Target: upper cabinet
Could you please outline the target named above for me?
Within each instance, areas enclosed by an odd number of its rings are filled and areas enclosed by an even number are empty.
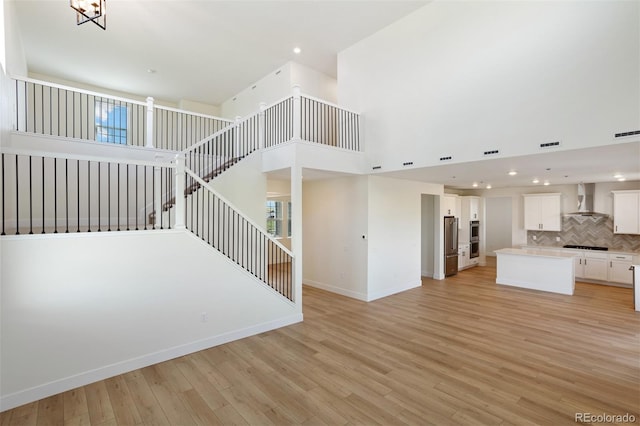
[[[561,231],[561,193],[546,193],[544,194],[524,194],[524,226],[526,230],[551,231]]]
[[[614,233],[619,234],[640,234],[640,190],[627,190],[623,191],[612,191],[613,195],[613,207]]]
[[[460,213],[460,196],[453,194],[444,194],[443,198],[444,208],[444,216],[452,216],[459,217]]]
[[[461,198],[461,208],[462,206],[461,215],[461,219],[463,222],[474,221],[479,220],[479,197],[475,196],[465,196]]]

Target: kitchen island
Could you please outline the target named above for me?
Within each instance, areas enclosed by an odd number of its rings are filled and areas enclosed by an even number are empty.
[[[495,251],[497,258],[497,272],[496,283],[499,284],[569,295],[573,295],[575,284],[575,273],[574,254],[550,250],[506,248]]]

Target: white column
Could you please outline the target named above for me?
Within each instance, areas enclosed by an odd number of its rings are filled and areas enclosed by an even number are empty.
[[[146,97],[147,104],[146,119],[146,141],[145,146],[149,148],[154,148],[154,136],[153,132],[154,124],[154,97]]]
[[[184,155],[177,154],[175,158],[176,167],[174,176],[175,186],[175,229],[185,229],[185,222],[186,200],[184,196],[185,186],[186,181],[185,176],[185,160]]]
[[[162,169],[158,166],[154,166],[154,179],[155,183],[154,188],[154,208],[155,216],[154,225],[154,229],[158,229],[160,226],[162,211],[161,185],[162,173]]]
[[[267,106],[266,102],[261,102],[259,105],[259,118],[258,116],[259,125],[258,123],[259,129],[258,136],[259,140],[258,143],[258,147],[261,151],[265,146],[265,113]]]
[[[291,168],[291,201],[292,209],[291,214],[292,226],[291,249],[294,255],[293,282],[293,299],[299,312],[302,312],[302,280],[303,276],[302,259],[302,237],[302,198],[303,194],[302,189],[302,168],[295,164]]]
[[[301,138],[301,89],[299,85],[295,85],[292,87],[293,97],[293,115],[291,118],[293,121],[293,132],[292,139],[295,141],[299,141]]]

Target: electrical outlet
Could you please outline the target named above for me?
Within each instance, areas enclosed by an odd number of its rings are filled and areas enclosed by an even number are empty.
[[[556,242],[560,242],[561,238],[560,240],[560,237],[556,237]]]
[[[532,238],[534,241],[537,240],[537,236],[533,235],[535,236],[532,236]]]

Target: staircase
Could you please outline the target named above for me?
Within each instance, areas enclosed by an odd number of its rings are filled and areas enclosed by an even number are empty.
[[[30,79],[15,79],[15,133],[43,138],[52,137],[69,141],[100,141],[95,147],[109,153],[100,155],[33,153],[17,147],[2,147],[2,235],[173,229],[186,229],[289,300],[293,300],[293,253],[266,233],[262,225],[253,222],[213,189],[209,183],[252,153],[292,141],[305,141],[351,151],[360,151],[358,115],[330,103],[300,94],[296,88],[294,94],[243,119],[232,121],[144,103]],[[147,159],[110,158],[121,151],[121,145],[147,148]],[[159,160],[150,155],[151,149],[169,154],[174,160]],[[110,122],[110,114],[115,111],[125,117],[125,124]],[[102,121],[94,117],[99,109]]]

